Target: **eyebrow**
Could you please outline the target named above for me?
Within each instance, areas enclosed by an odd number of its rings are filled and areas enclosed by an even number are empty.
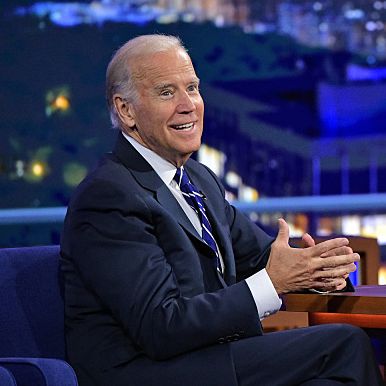
[[[153,88],[156,90],[162,90],[170,87],[174,87],[175,86],[171,83],[162,83],[157,85]]]
[[[172,83],[162,83],[157,85],[153,88],[156,90],[162,90],[170,87],[174,87],[176,86]],[[188,84],[196,83],[198,84],[200,83],[200,79],[197,77],[196,77],[192,79]]]

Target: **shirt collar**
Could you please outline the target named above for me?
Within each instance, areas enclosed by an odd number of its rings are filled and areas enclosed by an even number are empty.
[[[133,138],[126,134],[127,133],[122,132],[122,134],[141,155],[150,165],[166,185],[168,185],[172,182],[177,169],[173,164],[163,158],[153,151],[147,148],[141,144]]]

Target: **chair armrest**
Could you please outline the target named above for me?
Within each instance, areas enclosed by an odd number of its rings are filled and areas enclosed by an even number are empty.
[[[0,385],[5,386],[17,386],[16,381],[14,377],[10,371],[4,367],[0,366]]]
[[[60,359],[40,358],[28,358],[17,357],[13,358],[0,358],[0,366],[1,366],[11,372],[18,386],[27,386],[31,385],[38,386],[78,386],[77,378],[73,369],[68,363]]]

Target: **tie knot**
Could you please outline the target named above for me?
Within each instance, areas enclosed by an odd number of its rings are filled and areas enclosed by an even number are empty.
[[[177,169],[174,178],[174,179],[179,186],[180,188],[185,185],[189,183],[189,179],[187,175],[182,167],[178,168]]]

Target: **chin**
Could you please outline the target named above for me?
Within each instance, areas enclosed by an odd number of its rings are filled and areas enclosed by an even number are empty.
[[[190,149],[183,153],[188,154],[189,154],[189,156],[193,153],[198,151],[200,149],[201,143],[198,145],[193,147],[193,145]]]
[[[193,140],[195,141],[190,141],[184,144],[180,147],[180,153],[183,154],[190,154],[196,151],[198,151],[201,145],[201,140]]]

